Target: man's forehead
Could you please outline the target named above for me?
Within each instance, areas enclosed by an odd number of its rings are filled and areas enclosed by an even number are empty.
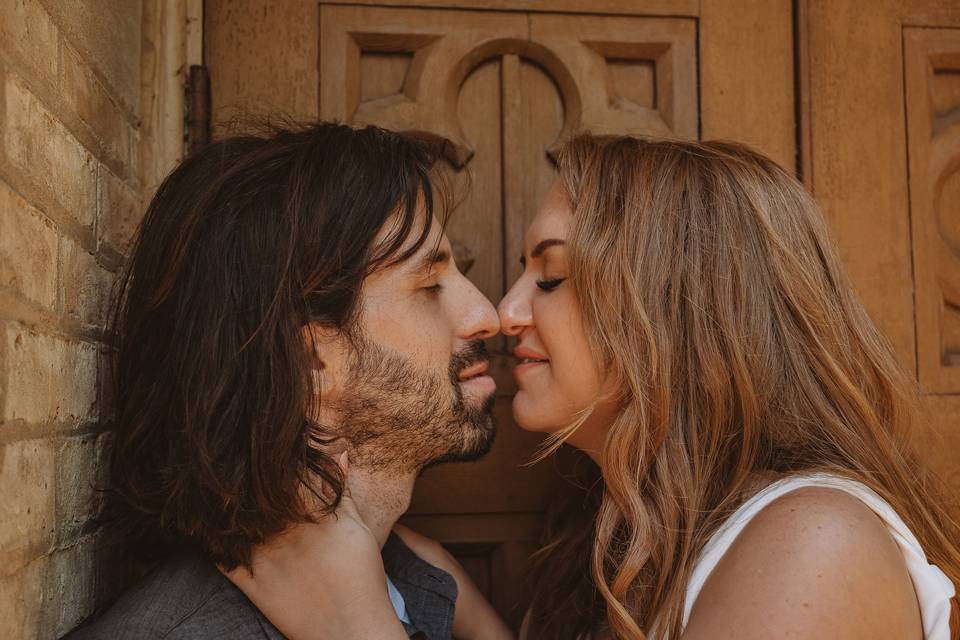
[[[427,271],[433,266],[444,263],[451,257],[452,253],[451,243],[439,223],[435,220],[431,231],[426,240],[404,265],[406,269],[416,272]]]
[[[439,219],[435,215],[432,219],[429,233],[414,253],[401,263],[391,266],[387,270],[420,271],[426,261],[435,263],[444,261],[446,256],[450,255],[452,250],[450,242]],[[396,254],[401,255],[409,251],[421,237],[427,219],[425,211],[421,208],[412,227]],[[376,246],[380,247],[389,242],[392,237],[398,232],[403,219],[399,214],[394,214],[383,226],[375,238]]]

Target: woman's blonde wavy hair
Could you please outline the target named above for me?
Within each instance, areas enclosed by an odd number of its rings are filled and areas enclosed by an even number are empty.
[[[575,219],[570,237],[571,277],[598,365],[618,381],[622,409],[611,425],[603,453],[604,473],[592,525],[574,524],[541,551],[528,638],[570,638],[584,632],[582,621],[607,627],[616,638],[643,639],[655,622],[658,639],[679,637],[685,590],[696,558],[711,534],[762,482],[798,472],[825,471],[860,481],[881,495],[903,518],[930,557],[956,585],[960,580],[957,526],[949,518],[935,480],[920,470],[907,447],[917,406],[915,384],[902,373],[891,350],[855,296],[831,242],[821,213],[804,188],[775,162],[739,144],[717,142],[696,143],[582,135],[567,142],[558,155],[559,177],[571,200]],[[549,439],[547,452],[557,449],[578,423]],[[570,554],[592,557],[589,571],[577,571]]]

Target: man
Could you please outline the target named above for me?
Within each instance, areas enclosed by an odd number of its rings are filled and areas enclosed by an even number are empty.
[[[371,127],[359,130],[336,124],[319,124],[306,129],[218,141],[183,162],[159,188],[145,216],[121,286],[113,326],[115,333],[116,428],[111,470],[110,530],[141,556],[161,561],[158,567],[97,619],[75,631],[70,638],[277,638],[283,636],[250,601],[291,601],[265,565],[254,560],[297,552],[298,535],[329,535],[330,567],[329,601],[317,604],[319,630],[355,605],[358,619],[387,597],[394,627],[426,640],[451,637],[458,587],[452,575],[421,560],[391,529],[408,506],[416,477],[428,464],[481,457],[491,446],[493,390],[483,341],[499,329],[495,309],[453,264],[450,245],[435,217],[445,213],[443,184],[436,167],[444,146],[426,137],[406,136]],[[367,532],[383,550],[378,581],[342,594],[365,567],[349,564],[356,531]],[[350,531],[351,512],[363,526]],[[347,481],[340,464],[349,464]]]

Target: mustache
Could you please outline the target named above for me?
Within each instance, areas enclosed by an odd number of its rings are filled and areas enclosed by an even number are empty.
[[[451,356],[449,371],[450,382],[455,385],[459,383],[459,373],[466,368],[480,362],[489,360],[489,354],[484,340],[477,339],[469,342],[460,350]]]

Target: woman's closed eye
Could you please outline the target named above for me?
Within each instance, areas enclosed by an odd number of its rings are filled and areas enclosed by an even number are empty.
[[[553,290],[561,284],[567,278],[556,278],[550,279],[538,280],[536,283],[537,287],[544,291],[548,292]]]

